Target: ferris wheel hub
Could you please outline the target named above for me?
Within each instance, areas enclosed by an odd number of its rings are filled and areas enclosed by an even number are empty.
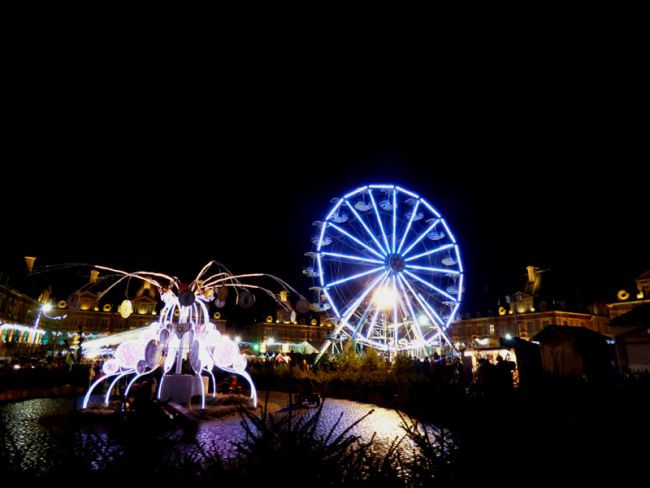
[[[388,256],[387,263],[387,267],[398,273],[403,271],[405,267],[405,259],[401,255],[397,254],[393,254]]]

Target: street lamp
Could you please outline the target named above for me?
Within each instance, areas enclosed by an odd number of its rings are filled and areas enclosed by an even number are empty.
[[[38,328],[39,323],[42,315],[44,315],[48,318],[54,320],[60,320],[64,319],[67,315],[57,316],[52,316],[47,313],[52,310],[52,306],[49,302],[43,304],[39,309],[34,321],[33,326],[34,329]]]

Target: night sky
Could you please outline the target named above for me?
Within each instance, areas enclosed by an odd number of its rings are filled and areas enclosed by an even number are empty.
[[[517,97],[474,104],[479,96],[436,112],[404,103],[410,109],[348,107],[351,112],[327,113],[285,107],[281,99],[265,106],[254,101],[227,107],[210,121],[167,106],[128,106],[110,97],[97,106],[74,105],[73,115],[58,119],[66,104],[49,99],[18,116],[10,133],[11,147],[5,162],[13,171],[3,176],[3,240],[0,269],[17,281],[24,254],[38,256],[37,267],[67,262],[95,263],[131,270],[161,271],[190,281],[208,259],[218,259],[236,273],[258,271],[277,274],[305,294],[312,281],[301,274],[313,231],[312,222],[323,219],[332,198],[366,183],[396,183],[423,195],[445,216],[460,244],[465,265],[468,308],[482,307],[516,288],[530,263],[547,270],[567,290],[577,289],[595,297],[609,296],[650,267],[647,239],[648,191],[646,179],[638,174],[647,154],[640,128],[613,107],[591,106],[587,97],[570,105],[547,94],[521,106]],[[56,273],[48,273],[57,296],[69,293],[57,290]],[[36,161],[46,169],[36,170]]]

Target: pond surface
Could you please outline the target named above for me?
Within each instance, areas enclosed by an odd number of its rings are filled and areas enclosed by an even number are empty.
[[[73,398],[41,398],[0,405],[0,457],[4,457],[4,462],[10,461],[15,469],[34,472],[47,471],[49,466],[54,465],[77,450],[82,449],[90,437],[106,441],[110,439],[111,445],[119,447],[121,437],[115,436],[110,424],[90,424],[75,422]],[[361,422],[351,429],[350,434],[358,436],[363,440],[368,440],[375,434],[374,449],[381,455],[394,439],[403,437],[404,432],[400,425],[402,421],[397,412],[372,405],[341,399],[325,399],[317,431],[318,435],[326,435],[332,428],[337,435],[369,412],[374,411]],[[208,452],[215,451],[224,459],[232,458],[236,452],[235,443],[244,439],[245,435],[240,415],[231,415],[200,422],[195,435],[190,438],[177,432],[171,432],[171,448],[181,453],[194,451],[198,448]],[[278,415],[287,415],[288,394],[272,392],[269,396],[269,410]],[[297,419],[316,412],[316,408],[294,408],[291,412]],[[403,439],[400,445],[401,454],[408,457],[413,446],[409,439]],[[264,403],[264,396],[262,392],[259,403]]]

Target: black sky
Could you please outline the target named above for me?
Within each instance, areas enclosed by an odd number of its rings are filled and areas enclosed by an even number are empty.
[[[638,118],[638,87],[625,80],[615,83],[570,72],[567,63],[554,71],[536,71],[532,64],[515,76],[488,72],[449,76],[442,85],[402,84],[327,83],[311,84],[309,80],[245,77],[214,88],[160,82],[154,85],[104,71],[100,82],[97,69],[77,82],[26,79],[8,113],[2,189],[3,201],[1,269],[14,274],[24,255],[38,256],[37,265],[71,262],[95,263],[135,270],[161,271],[190,280],[207,260],[218,259],[236,272],[262,271],[278,274],[305,294],[311,282],[300,274],[313,231],[312,222],[323,218],[332,198],[366,183],[398,183],[423,195],[444,214],[460,242],[466,268],[469,299],[478,302],[511,291],[529,263],[551,271],[558,281],[599,294],[611,293],[650,267],[647,239],[648,184],[641,172],[647,165],[647,135]]]

